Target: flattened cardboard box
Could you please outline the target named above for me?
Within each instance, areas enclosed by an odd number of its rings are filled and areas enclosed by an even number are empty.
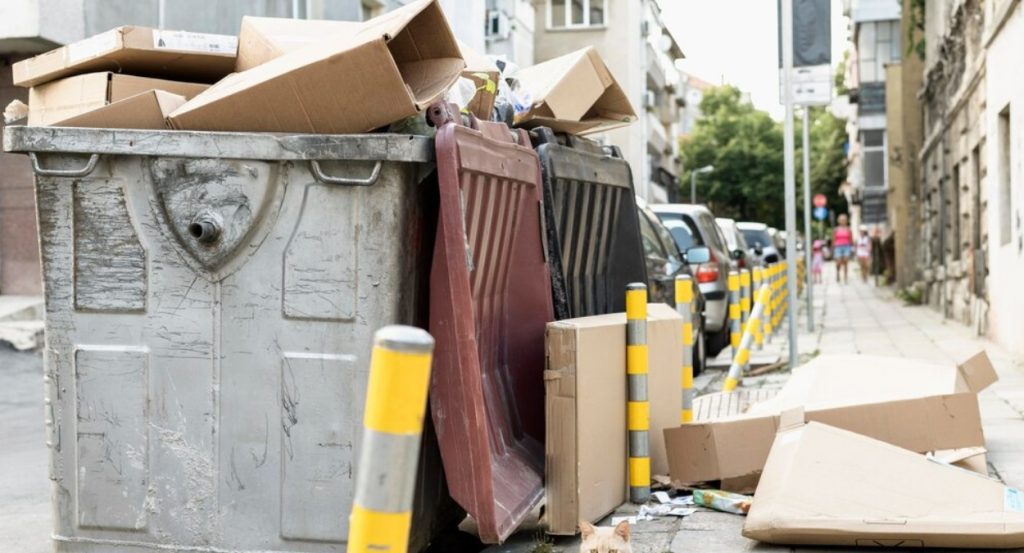
[[[803,545],[984,548],[1024,548],[1024,493],[967,470],[930,460],[924,456],[863,435],[813,422],[784,430],[776,437],[743,529],[743,536],[770,543]]]
[[[465,64],[448,23],[436,0],[419,0],[353,27],[350,32],[287,53],[224,79],[171,114],[170,119],[173,128],[193,130],[324,133],[338,134],[367,132],[416,114],[441,97],[457,79]]]
[[[516,115],[516,126],[528,127],[545,126],[557,131],[573,134],[584,134],[600,132],[627,125],[636,120],[636,114],[627,97],[593,46],[572,53],[532,66],[521,69],[517,75],[522,90],[530,94],[531,107],[527,112]]]
[[[618,313],[558,321],[548,324],[546,334],[547,369],[545,373],[546,405],[546,493],[549,534],[574,535],[579,520],[597,521],[627,500],[627,460],[625,314]],[[652,474],[666,474],[668,463],[660,429],[677,425],[681,414],[681,394],[682,322],[675,310],[664,304],[650,304],[648,315],[650,434]]]
[[[14,64],[12,68],[14,85],[23,87],[34,86],[64,77],[83,73],[107,71],[121,72],[138,75],[207,83],[216,82],[234,69],[237,38],[233,36],[154,29],[140,26],[122,26]]]
[[[763,467],[778,427],[779,414],[793,408],[803,408],[808,421],[822,422],[870,436],[921,453],[938,450],[985,446],[976,394],[996,380],[996,374],[987,356],[982,352],[957,366],[941,365],[912,359],[853,355],[821,356],[794,371],[789,381],[773,398],[755,404],[745,413],[704,420],[665,430],[665,439],[669,452],[670,472],[673,482],[683,484],[721,480],[727,488],[734,481],[749,487]]]
[[[208,88],[206,84],[189,83],[105,72],[100,72],[69,77],[30,88],[28,125],[53,125],[63,121],[150,90],[160,90],[190,99]]]
[[[150,90],[85,113],[54,123],[59,126],[116,129],[147,129],[158,130],[167,128],[167,114],[186,102],[185,97],[160,90]]]

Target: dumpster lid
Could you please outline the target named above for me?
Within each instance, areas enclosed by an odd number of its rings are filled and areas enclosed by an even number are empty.
[[[381,133],[339,135],[211,132],[159,130],[126,130],[56,127],[6,126],[3,135],[3,148],[5,152],[36,153],[66,153],[208,158],[277,160],[379,160],[409,162],[429,162],[434,160],[433,139],[423,136]]]

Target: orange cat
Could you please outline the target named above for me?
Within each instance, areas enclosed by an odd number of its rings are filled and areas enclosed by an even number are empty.
[[[582,537],[579,553],[633,553],[629,542],[630,536],[630,527],[628,521],[624,521],[613,528],[609,527],[596,527],[584,521],[580,521],[579,525]]]

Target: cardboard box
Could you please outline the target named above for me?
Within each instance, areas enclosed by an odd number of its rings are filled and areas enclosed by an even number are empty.
[[[29,125],[51,125],[151,90],[160,90],[189,99],[207,89],[209,85],[174,81],[105,72],[99,72],[70,77],[33,87],[29,93]]]
[[[236,71],[246,71],[283,55],[348,33],[357,32],[361,24],[357,22],[324,20],[309,20],[244,16],[241,25]],[[460,52],[467,64],[460,76],[474,81],[477,91],[473,99],[465,108],[481,119],[489,121],[497,94],[497,83],[501,73],[490,59],[456,39]]]
[[[853,355],[821,356],[794,371],[789,381],[773,398],[752,405],[745,414],[734,413],[669,429],[665,433],[673,482],[683,485],[709,481],[722,481],[722,487],[728,489],[733,481],[742,482],[749,487],[763,467],[774,439],[780,413],[793,408],[803,408],[807,419],[844,428],[921,453],[938,450],[985,446],[976,394],[996,380],[997,376],[987,356],[982,352],[957,366],[940,365],[911,359]]]
[[[83,73],[107,71],[206,83],[213,83],[233,71],[237,41],[235,36],[162,30],[138,26],[122,26],[16,63],[12,67],[13,83],[18,86],[34,86],[64,77]]]
[[[625,334],[625,314],[618,313],[552,322],[548,324],[546,334],[546,497],[549,534],[574,535],[580,520],[597,521],[628,499],[626,402],[627,394]],[[648,316],[650,435],[652,474],[664,474],[668,467],[665,446],[661,437],[661,429],[678,425],[681,413],[681,392],[682,322],[675,310],[664,304],[650,304]]]
[[[521,90],[529,93],[532,106],[528,112],[516,115],[516,125],[524,127],[547,126],[556,131],[578,134],[601,132],[626,125],[636,120],[636,114],[627,97],[594,48],[588,47],[572,53],[532,66],[521,69],[517,75]]]
[[[167,117],[169,113],[186,102],[185,97],[160,90],[150,90],[77,116],[53,123],[58,126],[118,129],[149,129],[158,130],[168,128]]]
[[[441,97],[456,80],[465,66],[449,25],[436,0],[419,0],[354,27],[351,32],[295,50],[227,78],[172,113],[170,118],[173,128],[197,130],[326,133],[354,133],[367,132],[413,115]]]
[[[802,545],[994,548],[1024,547],[1024,494],[1001,483],[965,470],[930,460],[923,455],[845,430],[813,422],[780,432],[776,438],[743,529],[743,536],[770,543]]]

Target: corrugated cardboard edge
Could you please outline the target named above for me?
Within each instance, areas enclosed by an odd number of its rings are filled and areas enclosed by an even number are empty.
[[[546,368],[544,374],[546,399],[545,403],[546,427],[545,454],[545,491],[548,507],[546,514],[549,533],[556,535],[574,535],[579,518],[579,508],[577,501],[579,495],[578,473],[576,465],[579,454],[576,431],[576,413],[575,352],[571,345],[579,341],[579,330],[569,324],[548,323],[546,330]],[[573,455],[569,459],[563,453],[567,442],[572,444]],[[561,361],[552,358],[561,356]]]
[[[980,392],[997,381],[998,376],[994,367],[986,351],[982,350],[966,360],[958,364],[958,372],[963,383],[967,388],[976,393]]]
[[[159,130],[168,128],[167,115],[186,101],[182,96],[158,90],[150,90],[110,104],[95,110],[55,123],[54,126],[123,129],[146,129]]]

